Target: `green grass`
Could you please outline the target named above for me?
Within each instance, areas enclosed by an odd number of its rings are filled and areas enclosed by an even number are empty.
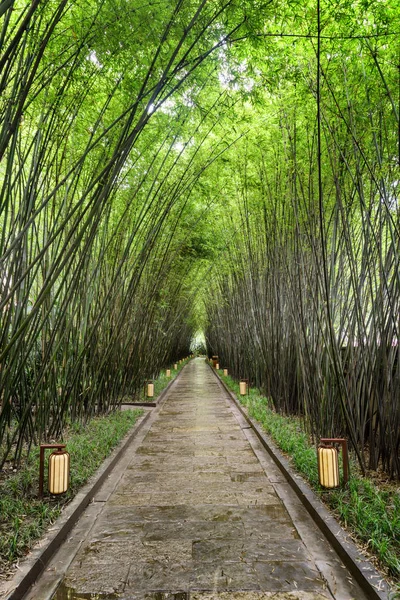
[[[400,487],[393,485],[377,486],[372,479],[356,475],[357,469],[356,464],[351,465],[352,474],[347,488],[328,491],[319,487],[316,453],[316,449],[311,443],[303,428],[299,418],[280,415],[273,411],[271,402],[255,389],[251,389],[248,396],[239,396],[239,384],[230,377],[226,377],[219,371],[219,376],[247,408],[250,416],[259,422],[281,450],[288,455],[293,466],[308,482],[314,490],[334,512],[339,519],[371,553],[377,557],[379,564],[396,582],[400,584]]]
[[[339,516],[342,522],[356,534],[378,558],[380,562],[387,570],[390,575],[400,584],[400,491],[394,491],[392,487],[388,489],[378,487],[368,478],[351,477],[348,487],[344,490],[337,490],[330,492],[327,499],[329,504]]]
[[[97,469],[112,450],[133,426],[143,411],[138,410],[111,413],[106,417],[96,417],[84,426],[75,424],[65,432],[64,441],[71,456],[71,484],[67,493],[57,498],[45,494],[43,499],[38,499],[39,448],[34,447],[20,469],[3,474],[0,483],[0,573],[11,571],[12,564],[25,555],[47,527],[56,520],[65,504],[72,499],[79,489]]]

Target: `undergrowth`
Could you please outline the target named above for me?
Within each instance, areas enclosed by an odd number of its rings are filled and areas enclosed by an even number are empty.
[[[47,527],[57,519],[64,505],[70,501],[80,488],[97,469],[113,449],[132,427],[143,411],[139,410],[131,410],[122,412],[118,411],[105,417],[95,417],[85,425],[73,424],[65,432],[64,439],[56,442],[65,442],[71,457],[71,476],[70,487],[67,493],[59,497],[51,497],[46,491],[42,500],[38,496],[39,448],[35,446],[24,460],[18,470],[10,468],[7,472],[2,471],[0,481],[0,576],[5,577],[11,570],[12,564],[25,555]]]
[[[239,384],[229,376],[224,376],[220,370],[218,374],[225,383],[237,396],[242,404],[246,406],[251,417],[258,421],[283,452],[288,455],[292,464],[330,508],[334,510],[339,519],[371,553],[377,557],[381,566],[400,585],[400,488],[394,485],[378,486],[368,477],[362,477],[357,474],[357,466],[352,462],[350,480],[345,489],[326,490],[319,487],[316,450],[304,430],[300,418],[278,414],[273,410],[272,403],[255,389],[251,389],[247,396],[239,396]]]

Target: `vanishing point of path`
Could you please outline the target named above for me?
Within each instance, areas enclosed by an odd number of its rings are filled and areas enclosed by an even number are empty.
[[[364,595],[342,565],[257,440],[255,435],[202,358],[188,364],[160,407],[156,408],[111,479],[107,482],[28,597],[37,600],[46,598],[54,573],[68,567],[62,584],[54,596],[54,600],[67,600],[89,598],[131,600],[141,599],[156,600],[210,600],[215,598],[238,600],[283,600],[364,599]]]

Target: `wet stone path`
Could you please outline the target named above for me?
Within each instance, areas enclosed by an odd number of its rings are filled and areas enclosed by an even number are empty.
[[[271,598],[278,600],[310,600],[364,598],[312,523],[279,474],[269,457],[257,442],[254,434],[204,361],[198,358],[187,365],[165,401],[155,412],[147,431],[129,453],[117,484],[112,492],[97,498],[93,510],[96,514],[55,595],[54,600],[92,598],[130,600],[142,599],[161,600],[210,600],[216,598],[229,600],[260,600]],[[80,536],[86,526],[80,525]]]

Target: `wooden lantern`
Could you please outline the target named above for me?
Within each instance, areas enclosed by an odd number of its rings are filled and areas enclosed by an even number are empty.
[[[242,396],[246,395],[247,391],[247,382],[242,380],[241,382],[240,380],[239,387],[240,395]]]
[[[166,371],[166,377],[169,377],[167,378],[171,377],[171,371],[172,370],[168,369]]]
[[[220,368],[220,366],[218,362],[216,365],[216,370],[219,370]]]
[[[178,366],[177,363],[174,363],[173,367],[175,371],[176,369],[177,371]]]
[[[154,383],[152,382],[148,382],[147,385],[147,397],[150,398],[154,397]]]
[[[224,369],[223,372],[224,376],[228,376],[228,369]]]
[[[70,478],[70,457],[69,453],[65,451],[65,444],[40,444],[40,451],[39,478],[39,497],[43,497],[44,475],[44,471],[45,449],[56,449],[49,457],[48,466],[48,485],[50,493],[56,495],[64,493],[68,490]]]

